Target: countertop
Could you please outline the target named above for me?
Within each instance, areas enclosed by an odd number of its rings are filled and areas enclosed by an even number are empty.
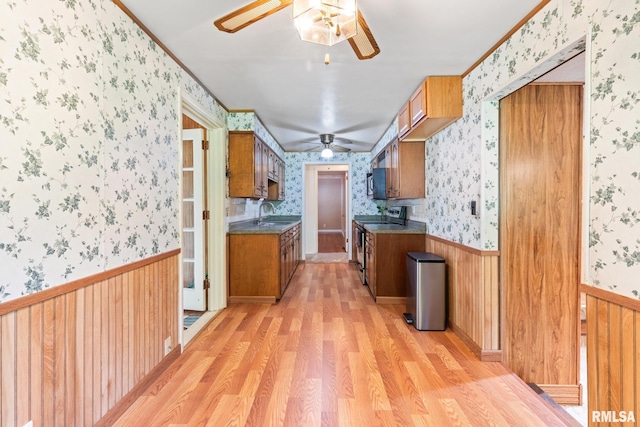
[[[229,224],[229,229],[228,234],[281,234],[301,222],[300,216],[269,216],[264,218],[263,217],[261,224],[257,224],[254,219],[232,223]]]
[[[403,225],[391,223],[382,223],[384,220],[379,216],[357,216],[353,219],[357,224],[362,225],[368,231],[375,234],[426,234],[426,224],[418,221],[407,220],[407,224]]]

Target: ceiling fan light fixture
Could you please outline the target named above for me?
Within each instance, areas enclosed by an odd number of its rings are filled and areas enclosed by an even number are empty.
[[[293,0],[293,19],[297,30],[302,40],[330,46],[350,38],[356,35],[358,26],[357,24],[358,18],[356,0]]]
[[[329,147],[325,147],[322,151],[321,153],[321,157],[326,159],[334,157],[333,156],[333,152]]]

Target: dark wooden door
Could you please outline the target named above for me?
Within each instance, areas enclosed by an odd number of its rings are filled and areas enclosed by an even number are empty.
[[[578,324],[580,265],[580,169],[582,130],[582,85],[529,85],[503,99],[500,104],[501,192],[500,247],[501,282],[503,297],[503,342],[504,362],[526,382],[538,384],[553,397],[563,393],[574,395],[578,392],[579,374],[579,333]]]

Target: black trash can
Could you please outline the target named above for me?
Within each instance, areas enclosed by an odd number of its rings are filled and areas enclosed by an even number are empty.
[[[446,265],[444,259],[432,253],[420,252],[408,252],[406,258],[407,273],[406,286],[406,312],[404,316],[408,323],[412,323],[418,330],[442,331],[446,329],[446,292],[445,273]]]

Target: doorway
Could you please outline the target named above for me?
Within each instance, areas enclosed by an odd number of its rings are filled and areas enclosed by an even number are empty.
[[[580,272],[581,184],[583,84],[532,83],[500,100],[500,281],[502,289],[503,330],[502,334],[503,362],[526,382],[537,386],[560,404],[579,405],[581,397],[579,369],[579,292]]]
[[[179,290],[180,307],[179,338],[182,348],[226,305],[226,250],[225,227],[225,174],[226,130],[224,124],[215,118],[187,94],[182,93],[182,129],[183,137],[180,159],[181,174],[180,197],[180,230],[181,264]]]
[[[346,254],[346,205],[345,200],[346,186],[346,172],[342,171],[320,171],[318,174],[318,253],[321,254]]]
[[[303,254],[306,262],[348,262],[350,256],[349,247],[350,223],[348,219],[350,215],[349,196],[350,192],[349,183],[349,172],[350,166],[346,164],[309,164],[305,166],[303,203],[304,207],[303,214],[304,221],[303,244]]]

